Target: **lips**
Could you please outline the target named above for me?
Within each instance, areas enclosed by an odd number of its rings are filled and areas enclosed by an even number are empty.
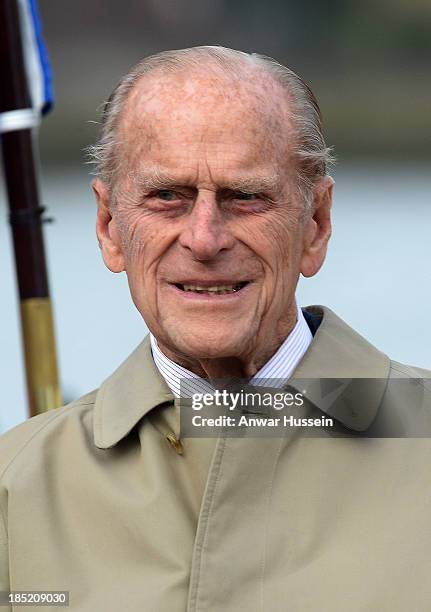
[[[210,295],[223,295],[236,293],[248,285],[250,281],[192,281],[186,281],[179,283],[173,283],[177,288],[186,293],[190,293]]]

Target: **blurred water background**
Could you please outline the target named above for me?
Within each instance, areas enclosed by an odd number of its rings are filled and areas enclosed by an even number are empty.
[[[95,206],[91,192],[89,170],[83,163],[82,148],[94,140],[97,130],[97,109],[129,66],[143,56],[158,50],[203,44],[219,44],[275,56],[306,78],[319,98],[324,116],[328,143],[334,145],[338,160],[335,170],[334,232],[325,266],[315,278],[302,280],[297,294],[300,305],[321,303],[330,307],[378,347],[396,360],[431,368],[431,330],[428,322],[431,299],[431,127],[431,4],[418,0],[343,1],[321,2],[278,0],[270,3],[215,0],[147,0],[59,3],[39,0],[45,35],[53,65],[57,100],[54,112],[44,120],[40,133],[42,202],[56,222],[45,226],[46,247],[54,309],[64,398],[71,400],[98,386],[144,337],[146,328],[131,301],[125,275],[113,275],[104,268],[95,237]],[[0,432],[26,418],[26,399],[12,248],[3,185],[0,190],[0,386]]]

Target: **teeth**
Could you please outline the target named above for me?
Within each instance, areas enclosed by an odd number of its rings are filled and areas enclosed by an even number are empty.
[[[190,291],[200,293],[213,293],[221,295],[238,291],[241,288],[242,284],[238,283],[239,284],[231,285],[207,286],[207,287],[196,285],[182,285],[183,291]]]

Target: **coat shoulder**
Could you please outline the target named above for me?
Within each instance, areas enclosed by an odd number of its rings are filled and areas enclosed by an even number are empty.
[[[400,378],[423,379],[423,383],[425,387],[431,389],[431,370],[426,369],[401,363],[393,360],[391,360],[390,365],[390,371],[389,378]]]
[[[28,448],[32,447],[33,443],[40,443],[49,438],[58,431],[59,431],[71,421],[82,420],[83,414],[93,409],[98,390],[94,390],[80,398],[60,408],[54,409],[36,416],[30,418],[6,432],[0,436],[0,480],[18,457],[25,453]]]
[[[372,425],[373,437],[416,438],[431,438],[431,372],[425,369],[400,363],[392,360],[385,390],[376,419]]]
[[[431,416],[431,371],[426,369],[401,363],[393,360],[390,363],[387,390],[391,389],[396,392],[392,394],[393,397],[397,395],[411,406],[417,403]]]

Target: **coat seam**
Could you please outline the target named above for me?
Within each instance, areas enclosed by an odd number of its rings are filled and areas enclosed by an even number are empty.
[[[104,433],[104,426],[102,410],[97,410],[97,408],[94,412],[94,440],[96,447],[98,442],[104,444],[105,440]],[[98,405],[102,406],[105,393],[105,386],[101,385],[103,386],[99,389],[98,396],[98,401],[101,403]]]
[[[4,547],[5,552],[7,555],[7,562],[8,560],[7,567],[8,565],[7,573],[8,583],[7,588],[10,589],[10,565],[9,544],[9,540],[8,531],[6,525],[6,521],[1,504],[0,507],[0,518],[3,526],[3,530],[5,541],[0,543],[2,548]],[[8,608],[10,610],[12,609]]]
[[[265,505],[266,507],[266,518],[264,532],[264,537],[261,566],[261,574],[260,581],[261,585],[260,590],[261,608],[262,612],[265,612],[264,601],[264,582],[266,567],[267,546],[270,510],[270,506],[271,504],[276,470],[281,454],[283,446],[284,438],[281,438],[278,450],[275,458],[270,481],[269,483],[267,501]]]
[[[208,537],[209,527],[213,506],[214,499],[220,478],[222,461],[226,445],[226,438],[222,438],[220,441],[221,446],[217,464],[212,468],[217,470],[215,476],[214,482],[210,496],[206,501],[207,502],[204,509],[203,518],[205,522],[204,532],[201,539],[201,544],[198,548],[198,540],[196,545],[198,558],[197,561],[195,575],[193,578],[193,584],[190,585],[190,597],[189,612],[199,612],[198,606],[200,590],[200,578],[201,574],[203,553]]]
[[[4,547],[7,553],[8,557],[8,566],[9,564],[9,534],[6,525],[6,519],[4,513],[3,514],[3,509],[0,504],[0,517],[3,527],[3,532],[5,536],[5,538]],[[10,584],[10,566],[8,569],[8,574],[9,582]]]
[[[6,537],[6,542],[8,548],[8,533],[6,525],[6,521],[1,504],[0,507],[0,515],[1,521],[3,525],[4,533]]]

